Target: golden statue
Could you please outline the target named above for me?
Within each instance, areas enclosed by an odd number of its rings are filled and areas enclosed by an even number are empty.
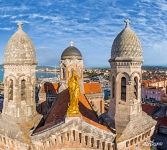
[[[68,82],[68,86],[70,97],[70,101],[69,106],[67,111],[67,115],[70,116],[78,116],[80,114],[79,110],[78,101],[79,103],[80,91],[79,77],[76,72],[77,71],[72,71],[72,75]]]

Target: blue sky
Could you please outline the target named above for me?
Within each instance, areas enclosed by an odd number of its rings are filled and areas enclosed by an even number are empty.
[[[75,46],[80,49],[84,59],[84,63],[86,67],[103,67],[109,66],[108,61],[110,57],[112,43],[117,34],[124,28],[123,20],[128,17],[131,21],[131,26],[137,34],[141,41],[144,53],[144,65],[167,65],[167,0],[38,0],[0,0],[0,63],[3,63],[3,57],[5,45],[10,37],[17,29],[17,22],[20,21],[24,22],[24,31],[27,32],[32,39],[35,46],[39,65],[45,65],[58,66],[59,64],[61,54],[68,45],[71,40],[75,42]]]

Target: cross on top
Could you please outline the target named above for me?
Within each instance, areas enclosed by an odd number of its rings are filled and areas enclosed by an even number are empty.
[[[125,23],[125,27],[129,27],[130,24],[130,20],[129,19],[125,19],[124,21]]]
[[[70,41],[70,46],[74,46],[74,42],[72,41]]]
[[[21,29],[22,30],[23,23],[20,21],[16,24],[18,25],[18,29]]]

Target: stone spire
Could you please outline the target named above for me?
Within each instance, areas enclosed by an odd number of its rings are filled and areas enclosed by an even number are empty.
[[[23,24],[20,20],[17,24],[18,26],[18,30],[22,30]]]
[[[124,20],[125,24],[125,28],[130,27],[130,20],[128,19],[126,19]]]
[[[16,121],[20,122],[24,122],[33,119],[33,118],[36,114],[35,97],[35,89],[36,77],[35,70],[37,62],[36,63],[36,58],[35,49],[30,38],[29,37],[22,29],[22,24],[20,21],[18,24],[18,31],[17,31],[13,34],[9,40],[5,49],[4,66],[4,100],[3,115],[12,116],[10,117],[15,118]]]
[[[125,22],[125,27],[117,36],[114,40],[112,47],[111,54],[111,61],[115,61],[117,59],[124,59],[129,60],[133,59],[141,61],[143,61],[142,48],[141,44],[138,37],[134,31],[130,28],[130,23],[129,19],[127,19],[123,22]]]
[[[22,28],[23,24],[22,22],[18,22],[18,30],[13,34],[9,40],[5,49],[4,65],[5,64],[21,64],[19,65],[26,64],[35,64],[37,63],[36,59],[35,50],[34,46],[31,40],[28,35],[24,32]]]

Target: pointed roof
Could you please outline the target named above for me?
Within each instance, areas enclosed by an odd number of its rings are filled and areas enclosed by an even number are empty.
[[[130,22],[127,18],[125,21],[125,27],[117,36],[114,40],[112,47],[111,54],[111,59],[112,61],[122,59],[135,59],[133,60],[139,59],[141,62],[143,58],[142,53],[142,48],[139,40],[137,36],[133,30],[132,30],[130,26]]]
[[[64,123],[65,123],[65,119],[67,115],[67,111],[70,97],[69,98],[69,93],[68,89],[66,89],[59,94],[57,99],[52,106],[52,107],[45,120],[41,121],[41,122],[34,131],[33,134],[38,134],[38,133],[47,131],[47,130],[52,128],[56,126],[58,126]],[[98,117],[96,113],[91,106],[89,102],[83,94],[81,94],[80,97],[79,106],[79,110],[81,114],[81,116],[80,117],[86,122],[98,128],[109,131],[108,127],[105,126],[99,123]]]
[[[18,30],[13,34],[9,40],[5,49],[4,64],[18,64],[22,65],[27,64],[35,64],[37,63],[36,58],[35,49],[31,40],[28,35],[24,32],[22,27],[23,25],[20,21],[18,24]]]

